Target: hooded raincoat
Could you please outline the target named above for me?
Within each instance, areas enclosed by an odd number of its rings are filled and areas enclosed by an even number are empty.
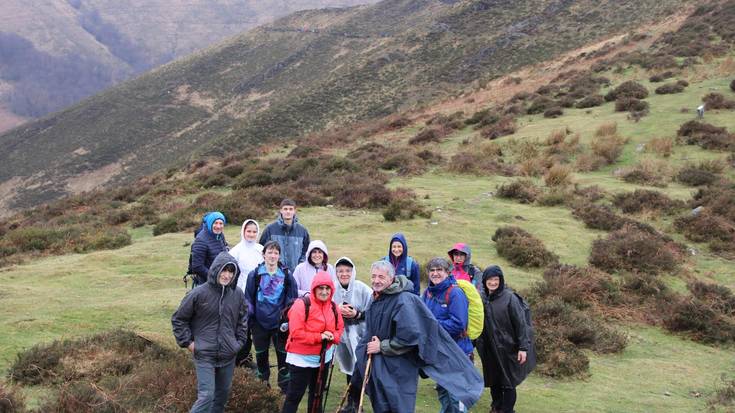
[[[373,355],[369,382],[366,391],[370,397],[374,412],[410,413],[416,411],[416,397],[419,369],[469,408],[479,400],[483,389],[481,377],[470,360],[444,329],[440,327],[433,315],[418,296],[414,295],[411,283],[405,276],[397,276],[395,282],[376,297],[366,314],[366,332],[356,350],[357,360],[352,381],[353,386],[359,387],[364,375],[367,359],[366,346],[373,335],[381,339],[381,353]]]
[[[281,248],[281,253],[280,260],[289,270],[292,274],[298,264],[305,261],[307,247],[310,241],[310,237],[306,228],[300,224],[296,215],[294,215],[291,225],[286,224],[279,212],[279,214],[276,220],[268,225],[262,234],[259,241],[261,245],[265,245],[269,241],[274,241],[278,242]]]
[[[382,259],[389,262],[394,266],[396,275],[404,275],[412,282],[414,294],[419,295],[420,293],[420,271],[419,264],[411,257],[409,255],[407,242],[405,236],[401,233],[394,234],[389,243],[387,256]],[[403,247],[403,251],[400,257],[393,257],[391,250],[391,246],[394,241],[399,241]]]
[[[215,234],[212,229],[213,225],[216,220],[221,220],[226,223],[224,215],[218,212],[211,212],[205,216],[204,223],[204,229],[199,231],[195,238],[191,248],[191,270],[196,276],[195,284],[204,284],[207,280],[207,273],[215,258],[220,253],[228,249],[224,234],[225,233]]]
[[[312,280],[309,299],[310,303],[308,318],[306,318],[304,301],[300,298],[294,302],[288,313],[289,325],[289,335],[286,345],[286,350],[290,353],[305,355],[319,355],[321,350],[322,332],[329,331],[333,333],[334,339],[327,347],[327,351],[334,345],[338,345],[344,329],[344,324],[341,314],[337,311],[337,320],[332,307],[332,298],[334,294],[334,285],[331,275],[323,271],[319,271]],[[328,285],[331,289],[329,298],[325,303],[316,297],[316,288],[323,285]]]
[[[258,222],[252,219],[247,219],[242,225],[240,233],[241,237],[241,241],[237,244],[228,252],[237,260],[241,275],[237,281],[237,287],[244,292],[246,288],[247,275],[259,265],[263,260],[263,246],[255,241],[249,241],[245,240],[244,233],[246,226],[251,223],[255,224],[258,235],[260,235],[260,230]]]
[[[498,386],[509,388],[517,387],[535,367],[536,361],[533,332],[526,324],[524,310],[518,297],[509,287],[505,286],[502,271],[497,274],[500,279],[500,286],[491,294],[485,285],[485,281],[491,277],[483,275],[481,295],[485,310],[484,330],[475,342],[477,349],[482,361],[485,387]],[[518,351],[527,351],[527,361],[521,365],[517,360]]]
[[[333,296],[333,301],[338,305],[345,303],[352,305],[360,314],[357,319],[345,319],[345,329],[339,346],[336,351],[336,359],[342,372],[352,376],[356,360],[355,355],[355,350],[360,340],[364,336],[366,325],[365,318],[365,313],[372,301],[372,290],[364,283],[356,279],[356,271],[354,263],[348,257],[341,257],[335,262],[346,261],[352,265],[352,274],[349,283],[347,287],[343,287],[335,275],[334,278],[335,292]]]
[[[481,287],[482,272],[479,268],[472,264],[472,252],[470,246],[464,243],[456,243],[448,252],[449,260],[452,264],[451,275],[457,280],[465,280],[471,282],[479,291]],[[453,261],[453,251],[458,251],[466,254],[466,258],[463,264],[455,264]]]
[[[176,312],[172,316],[173,333],[179,346],[185,348],[194,342],[194,358],[200,361],[211,363],[217,368],[230,364],[246,340],[248,316],[247,307],[244,295],[236,291],[235,280],[239,272],[235,258],[226,252],[222,252],[214,260],[208,272],[207,282],[193,289],[185,296]],[[236,268],[236,274],[227,286],[220,285],[217,280],[225,264],[233,264]]]
[[[462,350],[468,355],[473,352],[473,347],[471,341],[466,333],[468,322],[468,308],[469,304],[465,294],[462,292],[461,288],[456,285],[456,280],[450,275],[437,285],[430,284],[423,294],[422,299],[439,323],[441,327],[448,332]]]
[[[309,293],[311,287],[311,283],[315,275],[319,271],[325,271],[334,277],[335,273],[335,268],[330,264],[328,264],[328,253],[326,245],[320,240],[316,240],[309,243],[306,254],[307,260],[299,264],[293,272],[293,276],[297,284],[299,297]],[[311,254],[314,249],[320,249],[324,254],[322,265],[315,266],[311,259]]]

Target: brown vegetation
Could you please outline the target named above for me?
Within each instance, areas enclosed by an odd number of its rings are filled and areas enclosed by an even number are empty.
[[[498,228],[492,238],[495,243],[496,249],[499,255],[515,265],[525,267],[542,267],[558,261],[557,257],[546,249],[542,241],[532,235],[519,227],[508,226]]]

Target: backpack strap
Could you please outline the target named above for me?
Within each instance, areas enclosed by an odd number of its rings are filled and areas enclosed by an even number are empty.
[[[309,295],[308,294],[302,297],[301,296],[301,300],[304,302],[305,308],[305,323],[308,319],[311,302]],[[335,332],[338,328],[338,317],[336,305],[335,302],[330,300],[332,310],[334,315],[335,321]]]

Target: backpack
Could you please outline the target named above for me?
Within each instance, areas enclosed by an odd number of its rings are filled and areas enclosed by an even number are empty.
[[[309,295],[304,296],[299,298],[304,302],[305,308],[305,316],[304,321],[306,322],[308,320],[311,302]],[[335,332],[338,328],[338,317],[337,310],[335,302],[330,300],[332,310],[334,315],[335,321]],[[293,304],[293,302],[284,312],[287,318],[287,314]]]
[[[531,312],[530,306],[527,303],[517,292],[513,291],[514,294],[519,301],[520,304],[523,311],[525,323],[529,330],[533,335],[533,328]]]
[[[193,256],[190,248],[190,252],[188,262],[188,266],[186,274],[182,277],[185,284],[185,288],[188,288],[188,279],[190,278],[192,281],[192,289],[195,285],[196,275],[192,268],[192,264]],[[194,231],[194,239],[195,241],[197,236],[202,229],[206,221],[206,217],[212,212],[207,212],[202,216],[200,224]]]
[[[472,340],[477,339],[482,333],[484,326],[484,306],[481,298],[475,286],[471,283],[465,280],[456,280],[457,285],[465,295],[468,301],[468,324],[464,334]],[[448,306],[450,293],[456,284],[451,284],[445,291],[444,301]],[[426,293],[430,299],[433,295],[427,290]]]

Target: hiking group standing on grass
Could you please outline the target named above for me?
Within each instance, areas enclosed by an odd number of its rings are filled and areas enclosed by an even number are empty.
[[[274,345],[277,367],[277,384],[285,397],[282,412],[296,412],[308,388],[307,413],[321,413],[325,407],[335,361],[349,383],[338,408],[343,413],[360,411],[367,393],[374,412],[415,412],[419,377],[433,379],[442,413],[465,412],[479,400],[484,387],[489,387],[492,399],[491,413],[513,413],[517,387],[535,366],[534,342],[529,310],[522,298],[505,285],[505,277],[499,266],[491,266],[483,271],[473,265],[470,246],[456,242],[448,252],[449,260],[437,256],[427,263],[428,287],[421,293],[419,264],[409,255],[407,237],[397,232],[389,241],[388,254],[370,266],[370,286],[356,279],[357,269],[352,259],[343,256],[330,264],[327,246],[322,240],[310,241],[309,231],[297,220],[295,203],[289,199],[282,200],[277,220],[268,225],[258,239],[260,226],[251,218],[242,223],[239,243],[228,252],[224,236],[225,216],[217,211],[206,214],[192,246],[189,272],[194,275],[194,288],[187,293],[171,320],[177,344],[192,351],[197,376],[197,398],[191,412],[222,412],[227,402],[235,366],[253,367],[250,348],[255,346],[255,372],[270,387],[269,348]],[[482,362],[482,376],[473,364],[475,348]]]

